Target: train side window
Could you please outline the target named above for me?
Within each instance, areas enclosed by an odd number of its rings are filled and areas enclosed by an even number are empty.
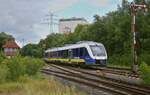
[[[80,48],[80,56],[83,56],[84,54],[84,49],[82,48]]]
[[[44,57],[48,57],[48,53],[46,53],[45,52]]]
[[[69,57],[69,53],[68,50],[65,50],[65,58],[68,58]]]
[[[89,54],[86,47],[85,49],[84,47],[84,56],[89,56]]]
[[[63,49],[61,52],[61,57],[64,58],[65,58],[65,51]]]
[[[63,53],[64,52],[60,51],[59,56],[62,57],[63,57]]]
[[[51,56],[53,59],[54,55],[53,57],[54,53],[55,52],[51,52]]]
[[[57,57],[57,52],[54,52],[54,57]]]
[[[51,52],[49,52],[48,55],[48,57],[51,57]]]
[[[77,51],[77,55],[79,58],[80,54],[80,48],[78,48]]]
[[[68,51],[68,58],[73,58],[73,51],[74,50],[70,49]]]
[[[78,57],[78,49],[77,48],[72,50],[73,54],[73,57]]]
[[[68,56],[68,50],[64,50],[62,51],[63,57],[63,58],[67,58]]]
[[[60,59],[61,55],[61,51],[58,51],[58,56]]]
[[[72,51],[73,53],[73,57],[76,57],[76,53],[74,48]]]
[[[58,57],[58,51],[56,51],[56,57]]]
[[[84,47],[82,48],[80,48],[80,56],[89,56],[87,49]]]
[[[77,58],[78,57],[80,56],[80,48],[77,48],[76,51]]]

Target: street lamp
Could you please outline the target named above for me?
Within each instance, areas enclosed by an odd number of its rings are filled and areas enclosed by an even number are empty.
[[[136,29],[135,25],[136,23],[135,18],[136,20],[136,15],[138,10],[144,10],[144,12],[147,12],[148,10],[147,5],[144,3],[146,2],[144,2],[140,4],[136,4],[133,2],[131,2],[130,6],[132,15],[132,19],[131,26],[132,24],[131,29],[132,34],[133,32],[133,47],[132,45],[133,51],[133,58],[132,71],[135,73],[137,73],[138,69],[138,50],[140,49],[139,36],[138,38],[139,33],[134,29]]]

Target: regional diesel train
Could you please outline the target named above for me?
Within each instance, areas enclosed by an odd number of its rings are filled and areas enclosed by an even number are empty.
[[[106,66],[107,64],[107,53],[105,48],[103,44],[101,43],[94,42],[90,41],[82,41],[78,42],[76,44],[72,44],[66,45],[63,47],[58,47],[49,49],[44,52],[44,60],[48,62],[53,62],[57,63],[58,62],[63,63],[74,64],[95,65],[99,65]]]

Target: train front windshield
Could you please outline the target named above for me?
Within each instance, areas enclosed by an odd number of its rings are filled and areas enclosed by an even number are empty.
[[[94,46],[90,46],[93,54],[95,56],[106,56],[106,54],[105,50],[103,46],[93,45]]]

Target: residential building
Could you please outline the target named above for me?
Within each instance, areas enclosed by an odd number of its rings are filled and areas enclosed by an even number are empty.
[[[60,19],[59,22],[59,32],[62,33],[69,33],[74,32],[76,27],[80,24],[82,25],[87,24],[89,23],[83,18],[77,18],[73,17],[73,18],[64,19]]]

